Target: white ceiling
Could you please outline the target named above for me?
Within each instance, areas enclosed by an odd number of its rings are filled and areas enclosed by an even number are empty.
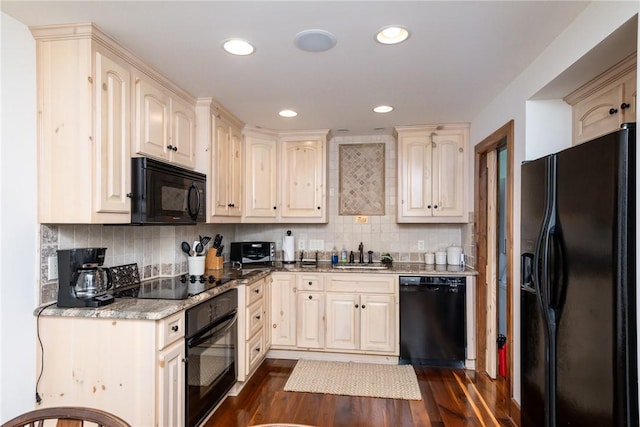
[[[589,3],[574,1],[357,1],[353,2],[331,1],[250,2],[244,1],[77,1],[73,2],[49,1],[39,2],[2,0],[0,9],[28,26],[92,21],[144,61],[193,95],[213,97],[249,125],[273,129],[333,129],[349,129],[348,134],[389,133],[395,125],[468,122],[527,66]],[[337,37],[337,45],[329,51],[317,53],[302,52],[293,45],[293,37],[305,29],[325,29]],[[374,42],[375,31],[388,24],[401,24],[411,29],[410,39],[393,47]],[[229,37],[239,37],[252,41],[256,48],[255,54],[247,57],[235,57],[225,53],[220,46]],[[371,111],[379,103],[395,106],[393,113],[381,115]],[[285,108],[299,111],[298,117],[289,119],[280,118],[276,112]]]

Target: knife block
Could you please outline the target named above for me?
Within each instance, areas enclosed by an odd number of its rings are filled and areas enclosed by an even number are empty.
[[[206,270],[218,270],[223,269],[223,265],[224,257],[222,256],[216,256],[216,251],[211,249],[207,251],[205,262],[205,266]]]

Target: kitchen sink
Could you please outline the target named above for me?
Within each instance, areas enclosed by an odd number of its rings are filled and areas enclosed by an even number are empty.
[[[334,267],[332,268],[339,269],[355,269],[376,270],[384,270],[388,269],[388,266],[379,264],[337,264],[339,265],[334,265]]]

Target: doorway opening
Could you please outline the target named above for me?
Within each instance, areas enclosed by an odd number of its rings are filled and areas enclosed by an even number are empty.
[[[512,384],[513,336],[513,310],[512,306],[513,286],[512,220],[513,212],[513,179],[514,125],[512,120],[475,146],[475,224],[478,278],[477,283],[476,303],[477,323],[476,327],[477,347],[477,370],[486,373],[490,378],[503,383],[509,396],[513,396]]]

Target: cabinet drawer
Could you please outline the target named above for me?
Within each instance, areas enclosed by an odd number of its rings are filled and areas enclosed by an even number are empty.
[[[397,280],[395,276],[381,275],[364,275],[347,273],[332,275],[327,278],[327,283],[326,290],[334,292],[348,292],[385,293],[394,294],[398,288]]]
[[[158,349],[162,349],[176,340],[184,337],[185,333],[184,322],[184,312],[182,311],[159,321],[158,322]]]
[[[250,305],[259,300],[262,299],[264,293],[265,279],[261,279],[256,282],[248,286],[248,291],[247,304]]]
[[[263,329],[264,323],[264,301],[257,301],[257,302],[246,308],[246,337],[248,338],[253,336],[257,332]]]
[[[297,290],[302,292],[307,291],[320,291],[324,290],[323,276],[319,275],[305,274],[301,274],[297,276]]]
[[[264,334],[258,334],[246,344],[246,365],[248,368],[248,372],[252,372],[259,364],[263,357],[265,353],[264,344]]]

